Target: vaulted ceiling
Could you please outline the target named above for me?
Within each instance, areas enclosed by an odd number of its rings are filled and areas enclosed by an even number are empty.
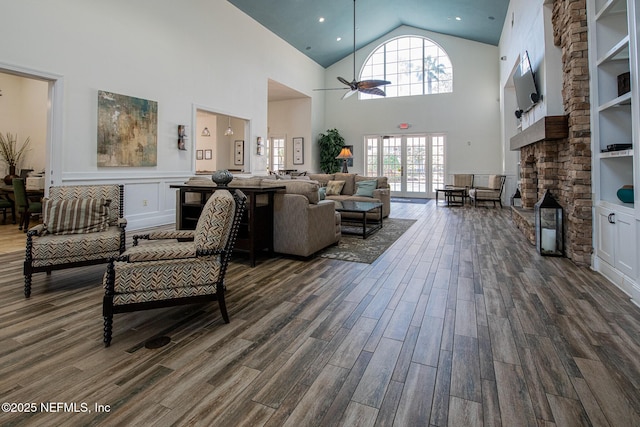
[[[510,0],[356,0],[356,48],[358,49],[400,26],[405,25],[494,45],[498,44],[508,6]],[[227,0],[235,6],[325,68],[353,53],[353,0]]]

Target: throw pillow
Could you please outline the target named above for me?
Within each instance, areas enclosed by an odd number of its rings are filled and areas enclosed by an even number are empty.
[[[85,199],[43,199],[43,221],[46,232],[59,235],[88,233],[105,231],[108,227],[109,213],[109,205],[112,200],[106,199],[98,199],[89,198]]]
[[[369,197],[373,198],[373,192],[377,187],[377,180],[371,180],[369,181],[361,181],[357,183],[357,190],[355,194],[356,196]]]
[[[340,195],[345,184],[345,181],[329,181],[326,188],[326,196],[335,195]]]
[[[320,200],[325,200],[326,196],[326,187],[320,187],[318,191],[319,199]]]

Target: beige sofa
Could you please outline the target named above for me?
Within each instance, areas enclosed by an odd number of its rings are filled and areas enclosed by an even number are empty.
[[[362,176],[350,173],[338,173],[334,174],[310,174],[308,175],[311,180],[318,181],[320,185],[326,187],[329,181],[343,181],[345,182],[340,195],[327,195],[325,199],[340,201],[349,200],[373,202],[379,202],[383,204],[382,209],[383,217],[388,217],[390,213],[390,189],[388,185],[387,177],[370,177]],[[356,195],[358,188],[358,182],[377,180],[377,188],[373,190],[373,197],[360,196]],[[378,218],[377,214],[373,214],[372,218]]]
[[[328,246],[336,244],[341,240],[341,216],[335,209],[334,203],[329,200],[320,201],[319,196],[319,185],[316,181],[304,180],[283,180],[267,179],[260,177],[235,178],[229,185],[233,187],[252,186],[285,186],[285,191],[276,193],[274,199],[274,252],[283,254],[308,257]]]

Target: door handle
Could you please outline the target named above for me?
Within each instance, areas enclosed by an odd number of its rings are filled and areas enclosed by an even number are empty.
[[[608,222],[612,224],[615,224],[615,213],[610,213],[608,216]]]

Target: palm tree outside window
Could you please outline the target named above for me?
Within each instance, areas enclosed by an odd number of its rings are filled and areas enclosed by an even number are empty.
[[[386,97],[410,96],[449,93],[453,91],[453,73],[452,66],[449,56],[438,44],[427,38],[416,36],[402,36],[388,41],[376,48],[366,60],[361,72],[360,80],[371,79],[389,80],[393,83],[382,88],[386,93]],[[378,97],[360,93],[360,99],[369,99]]]

